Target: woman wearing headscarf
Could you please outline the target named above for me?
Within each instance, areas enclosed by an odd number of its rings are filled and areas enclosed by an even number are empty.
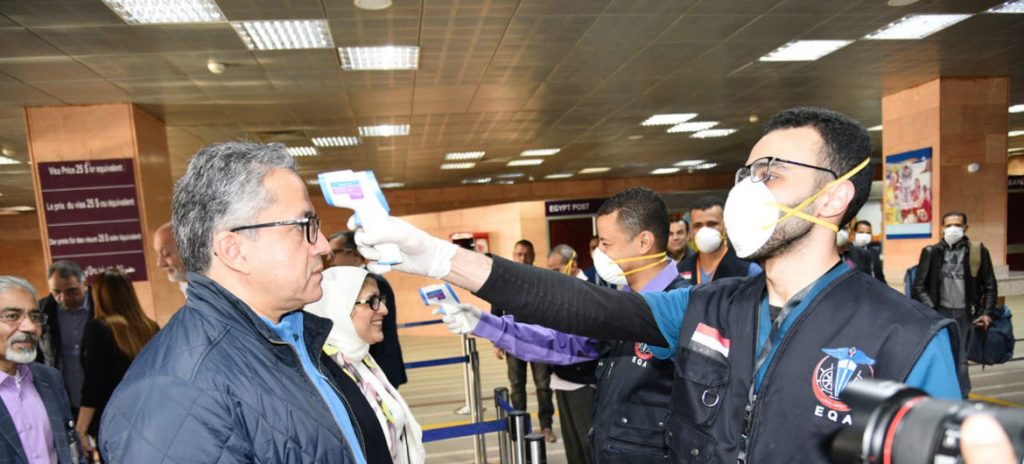
[[[369,346],[383,340],[382,321],[388,310],[375,281],[364,269],[346,266],[336,266],[323,271],[323,298],[319,301],[306,306],[305,310],[316,315],[331,319],[334,324],[324,347],[325,351],[359,387],[377,416],[387,441],[393,461],[400,464],[419,464],[424,462],[425,455],[422,443],[422,431],[402,397],[388,381],[385,375],[369,353]]]

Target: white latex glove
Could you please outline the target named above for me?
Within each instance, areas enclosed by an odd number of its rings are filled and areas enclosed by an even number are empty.
[[[434,310],[432,314],[439,315],[443,315],[442,319],[451,333],[456,335],[471,334],[481,319],[481,310],[469,304],[461,304],[441,303],[440,307]]]
[[[354,228],[354,217],[349,220],[348,227],[356,231],[355,240],[358,249],[362,256],[371,261],[367,266],[370,271],[376,273],[383,273],[393,268],[403,272],[439,279],[449,274],[451,270],[451,260],[455,255],[457,248],[455,244],[432,236],[425,232],[398,218],[388,217],[385,227],[380,227],[374,230],[368,230],[362,227]],[[381,265],[376,262],[382,255],[374,246],[390,243],[398,245],[402,255],[402,263],[393,266]]]

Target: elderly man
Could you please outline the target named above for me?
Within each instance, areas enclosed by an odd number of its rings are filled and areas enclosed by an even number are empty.
[[[12,276],[0,276],[0,434],[5,438],[0,441],[0,463],[84,463],[70,412],[69,400],[59,372],[53,368],[34,362],[37,355],[37,346],[47,317],[37,306],[35,288],[24,279]]]
[[[153,246],[154,250],[157,254],[157,263],[160,268],[166,272],[169,280],[177,283],[184,294],[188,284],[187,272],[183,263],[181,260],[177,244],[173,234],[172,223],[168,222],[159,227],[154,233],[153,242]]]
[[[70,401],[72,417],[77,417],[81,399],[81,392],[84,381],[84,372],[81,361],[82,343],[86,323],[93,318],[92,301],[82,268],[75,262],[63,260],[52,262],[47,273],[51,294],[39,301],[39,307],[48,318],[45,323],[37,360],[57,369],[61,372]]]
[[[381,426],[357,386],[321,350],[332,325],[330,321],[299,310],[305,305],[321,299],[322,257],[330,251],[304,184],[295,171],[295,163],[281,144],[224,143],[205,147],[192,158],[184,175],[175,186],[172,206],[174,233],[190,280],[186,304],[137,357],[108,404],[101,423],[100,447],[108,461],[120,463],[210,463],[263,462],[286,463],[384,463],[391,459]]]

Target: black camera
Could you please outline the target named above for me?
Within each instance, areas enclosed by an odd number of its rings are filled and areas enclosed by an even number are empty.
[[[854,416],[853,425],[840,431],[832,442],[831,457],[833,463],[906,464],[951,464],[963,462],[960,456],[960,426],[966,417],[981,411],[993,417],[1001,424],[1011,441],[1017,456],[1024,456],[1024,410],[995,407],[979,403],[939,400],[928,397],[923,391],[896,382],[865,379],[850,383],[840,395],[840,399],[850,407]]]

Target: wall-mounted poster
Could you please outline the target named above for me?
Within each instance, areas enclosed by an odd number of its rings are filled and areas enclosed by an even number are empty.
[[[72,260],[81,265],[88,279],[108,268],[115,267],[123,271],[133,281],[148,280],[132,159],[101,160],[37,163],[49,247],[52,260]]]
[[[932,148],[925,148],[887,156],[884,183],[884,195],[885,201],[884,214],[886,239],[927,238],[932,237]]]

